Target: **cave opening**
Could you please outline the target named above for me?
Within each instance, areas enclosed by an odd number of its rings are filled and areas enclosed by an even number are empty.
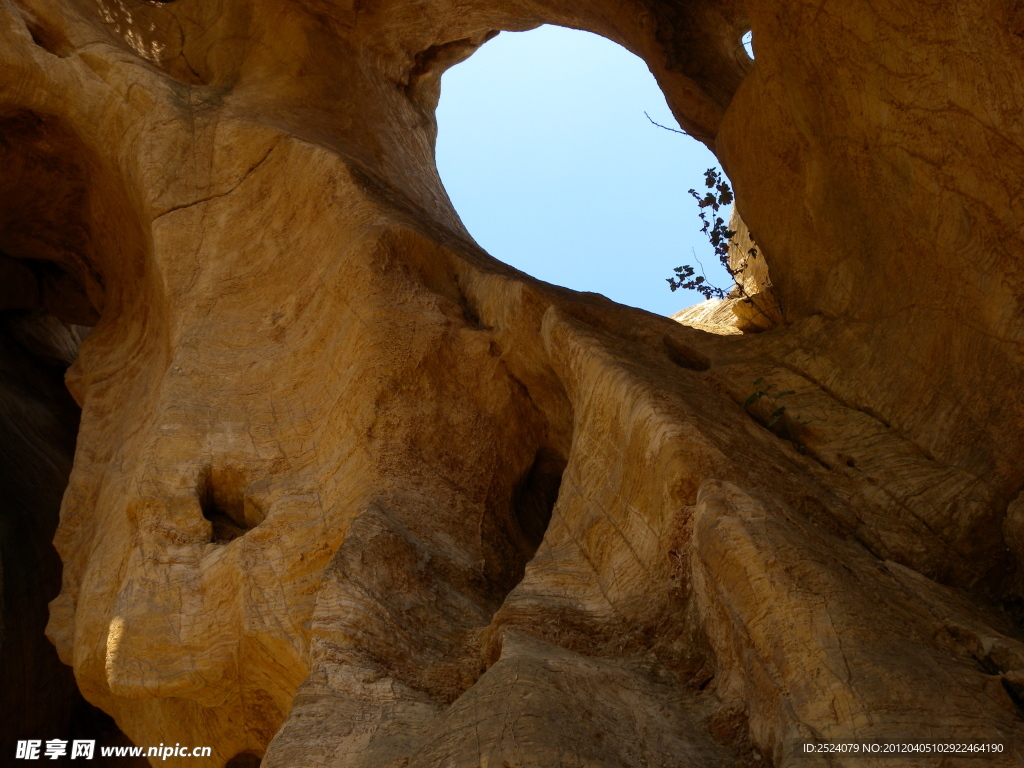
[[[57,119],[25,111],[6,115],[0,121],[0,255],[0,563],[0,677],[5,684],[0,691],[0,711],[10,714],[0,726],[0,740],[97,738],[110,745],[131,745],[111,718],[83,698],[71,668],[63,664],[45,633],[50,603],[60,592],[63,565],[53,544],[63,496],[71,473],[81,411],[65,384],[65,374],[77,358],[81,344],[98,320],[104,284],[94,261],[88,153],[75,135]]]
[[[514,494],[513,507],[519,527],[526,541],[528,559],[532,557],[541,544],[550,522],[554,507],[557,501],[562,479],[567,463],[566,459],[556,452],[542,447],[537,453],[533,464],[525,477],[521,481]]]
[[[755,59],[755,54],[753,46],[753,32],[748,30],[741,38],[741,44],[743,49],[751,60]]]
[[[247,751],[238,754],[227,762],[224,768],[259,768],[262,762],[261,757],[253,752]]]
[[[705,170],[718,164],[717,158],[697,139],[658,128],[651,121],[670,127],[676,125],[657,81],[640,58],[608,39],[586,32],[549,25],[526,33],[502,33],[444,74],[438,111],[437,167],[447,192],[470,234],[495,257],[543,281],[604,295],[615,301],[667,316],[704,299],[695,291],[670,291],[666,281],[678,264],[700,263],[710,282],[728,287],[730,279],[709,248],[688,189],[701,186]]]
[[[211,542],[215,544],[226,544],[240,537],[257,526],[265,518],[265,513],[245,491],[248,484],[244,473],[232,467],[207,468],[200,478],[199,486],[197,490],[202,514],[211,524]]]

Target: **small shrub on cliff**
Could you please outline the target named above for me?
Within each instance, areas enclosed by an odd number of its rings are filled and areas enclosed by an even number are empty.
[[[769,400],[773,409],[764,423],[767,428],[788,439],[795,441],[800,428],[811,422],[801,419],[800,415],[793,416],[787,409],[787,405],[779,403],[782,399],[796,393],[792,390],[779,392],[775,391],[775,385],[766,383],[764,377],[760,377],[753,381],[754,390],[743,403],[743,407],[748,410],[754,404],[763,399]]]
[[[722,207],[732,204],[734,199],[731,188],[720,170],[711,167],[704,174],[707,191],[699,193],[691,187],[689,194],[698,202],[699,216],[703,225],[701,231],[707,236],[716,256],[734,281],[731,289],[724,289],[710,283],[704,274],[696,275],[693,266],[689,264],[674,268],[675,275],[667,280],[673,292],[680,288],[697,291],[707,299],[715,298],[722,299],[730,292],[738,293],[745,301],[750,301],[739,279],[743,269],[734,269],[729,262],[729,249],[737,232],[728,228],[719,212]],[[752,247],[748,248],[748,257],[757,258],[757,249],[751,240]]]

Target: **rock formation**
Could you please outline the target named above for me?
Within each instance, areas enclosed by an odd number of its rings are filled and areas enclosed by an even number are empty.
[[[672,318],[685,325],[720,335],[735,335],[774,329],[784,321],[781,304],[772,284],[763,248],[754,240],[747,226],[733,206],[727,230],[729,237],[727,264],[733,278],[733,286],[722,299],[710,298],[705,301],[675,313]]]
[[[797,758],[799,739],[1024,741],[1022,336],[1024,13],[1015,2],[923,3],[612,0],[0,0],[0,243],[4,308],[48,313],[68,326],[93,325],[65,379],[82,415],[55,541],[64,575],[45,630],[85,696],[137,744],[211,745],[214,764],[354,768],[831,765],[843,759]],[[715,151],[735,184],[739,208],[767,258],[783,322],[761,333],[719,335],[534,280],[488,257],[463,230],[432,162],[440,75],[500,30],[524,30],[544,22],[591,30],[623,45],[647,61],[681,124]],[[75,419],[52,394],[23,440],[27,463]],[[946,765],[935,757],[876,759],[875,765]],[[4,637],[33,630],[7,606]],[[8,381],[32,382],[31,362],[1,371]],[[756,63],[737,42],[753,29]],[[1012,750],[986,765],[1018,764]]]

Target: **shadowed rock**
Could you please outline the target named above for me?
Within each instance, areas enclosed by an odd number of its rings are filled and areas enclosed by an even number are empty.
[[[619,1],[209,0],[0,0],[0,274],[11,276],[0,292],[19,311],[44,309],[70,326],[94,324],[66,378],[82,418],[55,542],[64,570],[46,631],[86,699],[110,714],[134,743],[212,745],[215,765],[314,766],[616,766],[796,765],[798,739],[1021,740],[1021,490],[1024,486],[1021,343],[1024,53],[1017,15],[973,0],[943,8],[917,0],[882,9],[861,0],[816,3]],[[738,207],[771,268],[772,321],[740,320],[744,333],[721,334],[724,312],[689,317],[697,328],[531,279],[489,257],[470,239],[446,197],[432,160],[441,73],[501,30],[525,30],[544,22],[587,29],[619,42],[646,60],[681,125],[715,151],[735,185]],[[748,403],[759,379],[785,395],[785,419],[770,396]],[[756,63],[738,42],[749,28],[757,41]]]

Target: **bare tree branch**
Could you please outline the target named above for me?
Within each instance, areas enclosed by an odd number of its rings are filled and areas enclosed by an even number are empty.
[[[648,120],[654,125],[660,128],[676,133],[684,135],[691,136],[686,131],[674,129],[663,125],[653,120],[646,111],[644,113]]]

